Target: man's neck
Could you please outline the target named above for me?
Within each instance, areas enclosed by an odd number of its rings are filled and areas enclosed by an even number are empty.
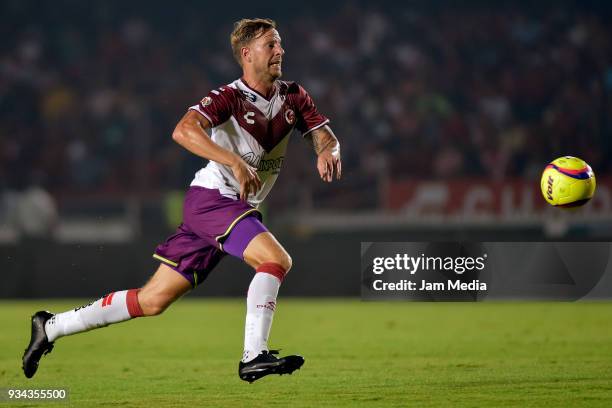
[[[241,79],[247,86],[266,98],[268,100],[273,92],[274,88],[274,79],[271,83],[269,80],[265,80],[260,78],[257,78],[244,74]]]

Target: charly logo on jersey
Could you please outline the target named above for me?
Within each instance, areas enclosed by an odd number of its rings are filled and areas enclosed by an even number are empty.
[[[212,102],[212,98],[208,96],[205,96],[201,101],[202,106],[205,107],[211,104]]]
[[[255,123],[255,119],[251,119],[255,116],[255,112],[249,111],[245,113],[246,114],[242,117],[245,119],[246,123],[251,124],[251,125]]]
[[[282,165],[285,156],[281,156],[276,158],[264,159],[262,155],[258,155],[253,152],[249,152],[240,156],[245,162],[254,167],[256,167],[258,172],[272,172],[272,174],[278,174]]]
[[[285,112],[285,118],[288,124],[293,125],[295,121],[295,112],[291,109],[287,109]]]
[[[242,94],[251,102],[255,102],[257,100],[257,96],[254,94],[250,92],[243,90],[241,90]]]

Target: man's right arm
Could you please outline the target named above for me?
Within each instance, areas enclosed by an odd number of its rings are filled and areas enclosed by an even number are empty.
[[[203,158],[228,166],[233,167],[241,158],[234,153],[221,147],[212,141],[205,129],[209,128],[210,124],[206,118],[193,110],[189,110],[178,123],[172,135],[173,140],[192,153]]]
[[[258,176],[255,168],[249,165],[240,157],[236,154],[218,145],[212,141],[205,129],[210,127],[209,121],[202,115],[190,109],[178,123],[172,135],[173,140],[192,153],[198,156],[230,167],[239,183],[240,183],[240,198],[246,200],[250,192],[256,192],[261,186],[261,182]]]

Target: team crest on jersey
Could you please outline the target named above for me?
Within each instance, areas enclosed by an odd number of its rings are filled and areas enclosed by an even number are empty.
[[[202,106],[205,107],[211,104],[212,102],[212,98],[207,96],[208,97],[203,98],[201,101]]]
[[[257,96],[252,93],[249,92],[244,90],[241,90],[241,91],[246,98],[251,102],[255,102],[257,100]]]
[[[288,109],[285,113],[285,118],[288,124],[293,125],[295,121],[295,114],[293,110],[292,109]]]

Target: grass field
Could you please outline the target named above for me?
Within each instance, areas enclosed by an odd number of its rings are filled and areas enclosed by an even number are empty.
[[[70,393],[69,402],[38,404],[45,407],[60,406],[107,407],[111,406],[152,407],[260,407],[451,406],[455,407],[558,406],[612,407],[612,303],[367,303],[354,300],[281,300],[275,318],[270,346],[282,347],[284,353],[301,353],[306,359],[305,367],[290,376],[269,376],[250,385],[239,380],[236,372],[242,346],[244,304],[242,300],[197,300],[185,299],[174,305],[162,316],[141,319],[58,340],[54,352],[43,358],[39,371],[32,380],[26,380],[20,369],[22,352],[29,339],[29,315],[40,307],[60,312],[84,301],[34,301],[0,302],[0,388],[67,388]],[[8,406],[37,406],[33,403],[0,402]]]

